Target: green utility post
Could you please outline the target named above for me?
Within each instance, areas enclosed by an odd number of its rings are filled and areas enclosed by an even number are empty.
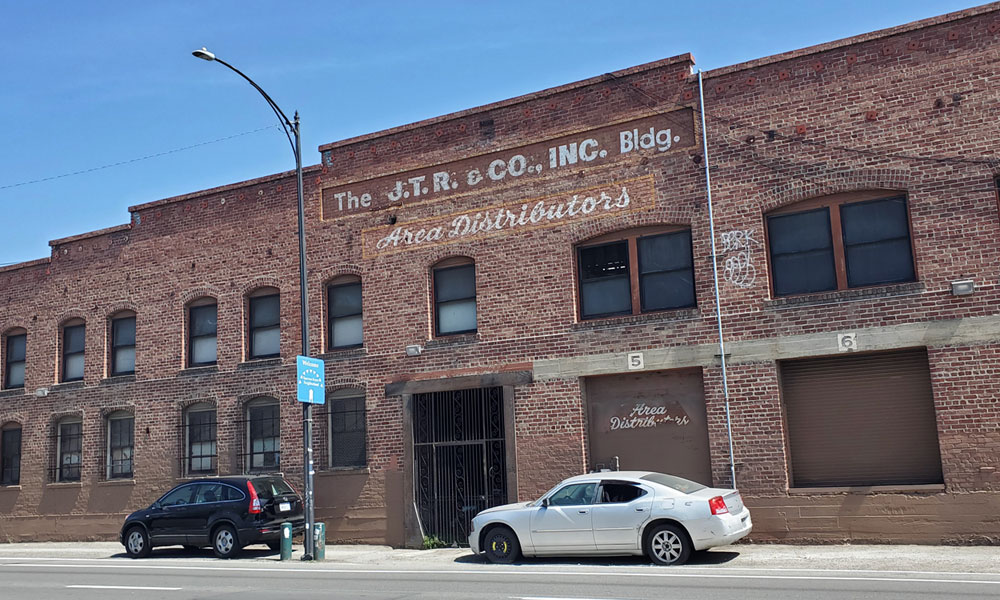
[[[325,559],[325,523],[314,523],[314,530],[315,534],[314,541],[314,560],[321,561]]]
[[[292,559],[292,524],[288,522],[284,522],[281,526],[280,553],[280,561],[286,561]]]

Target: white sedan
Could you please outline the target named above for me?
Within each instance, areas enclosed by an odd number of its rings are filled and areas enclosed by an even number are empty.
[[[493,563],[512,563],[521,556],[566,555],[644,555],[657,564],[683,564],[694,551],[730,544],[749,534],[752,526],[750,514],[737,490],[712,488],[678,477],[652,472],[598,472],[566,479],[537,500],[494,507],[478,513],[473,520],[469,543],[474,554],[483,553]]]

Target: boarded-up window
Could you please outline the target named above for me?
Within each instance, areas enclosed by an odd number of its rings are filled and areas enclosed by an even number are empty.
[[[877,354],[863,354],[781,362],[781,384],[788,434],[792,487],[803,487],[935,484],[943,481],[927,355],[924,349]]]

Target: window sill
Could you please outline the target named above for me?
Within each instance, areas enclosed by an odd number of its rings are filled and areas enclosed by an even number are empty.
[[[22,489],[20,484],[4,484],[0,486],[0,493],[7,491],[19,491]]]
[[[828,291],[819,293],[792,295],[766,300],[764,304],[765,309],[779,309],[792,306],[800,306],[819,305],[842,301],[869,298],[878,298],[916,294],[925,292],[925,285],[920,281],[896,284]]]
[[[178,373],[178,376],[195,376],[214,373],[218,372],[218,365],[206,365],[204,366],[198,366],[185,368]]]
[[[131,383],[136,381],[136,377],[135,374],[128,374],[126,375],[120,375],[108,377],[100,381],[100,385],[113,385],[125,383]]]
[[[75,482],[50,482],[45,484],[45,488],[82,488],[83,486],[82,482],[77,481]]]
[[[77,389],[85,387],[85,381],[81,380],[69,382],[63,382],[55,384],[49,387],[50,392],[54,391],[69,390]]]
[[[440,336],[428,340],[424,345],[424,349],[429,349],[457,345],[472,344],[480,342],[479,332],[469,333]]]
[[[278,366],[282,364],[282,357],[272,357],[270,358],[251,359],[237,365],[237,370],[248,370]]]
[[[324,476],[339,476],[362,475],[370,474],[371,472],[369,465],[364,467],[334,467],[321,470],[317,472],[317,475]]]
[[[133,486],[137,483],[134,478],[122,478],[118,479],[107,479],[99,481],[98,484],[100,486]]]
[[[215,472],[210,473],[206,472],[207,473],[190,474],[174,477],[175,482],[181,483],[184,482],[196,481],[204,479],[213,478],[220,478],[219,474]]]
[[[8,397],[12,397],[24,395],[28,395],[24,387],[20,388],[12,388],[8,389],[0,390],[0,398]]]
[[[700,318],[699,308],[693,307],[633,315],[624,315],[579,321],[571,325],[571,331],[584,331],[629,325],[691,320]]]
[[[830,495],[853,494],[863,495],[867,494],[916,493],[941,493],[946,489],[944,484],[921,484],[917,485],[884,485],[862,486],[830,487],[811,487],[789,488],[788,495]]]

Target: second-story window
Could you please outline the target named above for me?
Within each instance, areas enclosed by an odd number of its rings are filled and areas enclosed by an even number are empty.
[[[4,370],[3,389],[9,389],[24,388],[26,357],[26,333],[15,331],[10,333],[6,336],[6,340],[4,356]]]
[[[362,327],[362,283],[357,277],[346,277],[335,280],[328,288],[328,316],[329,348],[335,349],[361,346],[363,342]]]
[[[82,320],[75,320],[66,324],[63,329],[62,352],[62,381],[66,382],[82,380],[84,375],[85,331],[85,326]]]
[[[188,350],[188,367],[215,365],[217,360],[217,305],[213,299],[207,298],[188,307],[188,327],[189,331]]]
[[[276,357],[280,355],[280,317],[279,294],[272,288],[273,292],[264,292],[249,298],[249,355],[250,359]]]
[[[471,259],[463,258],[453,258],[440,263],[433,269],[433,289],[435,312],[435,335],[442,336],[465,333],[473,333],[477,331],[476,281],[475,266]]]
[[[132,374],[135,372],[135,366],[136,318],[134,314],[128,313],[113,318],[111,322],[111,375],[116,376]]]
[[[844,194],[811,200],[781,209],[767,216],[767,230],[771,272],[774,294],[781,296],[914,281],[916,277],[910,234],[906,196],[876,191],[853,194]]]
[[[690,230],[664,230],[659,228],[618,233],[592,240],[577,248],[580,313],[582,320],[690,307],[696,305]]]

